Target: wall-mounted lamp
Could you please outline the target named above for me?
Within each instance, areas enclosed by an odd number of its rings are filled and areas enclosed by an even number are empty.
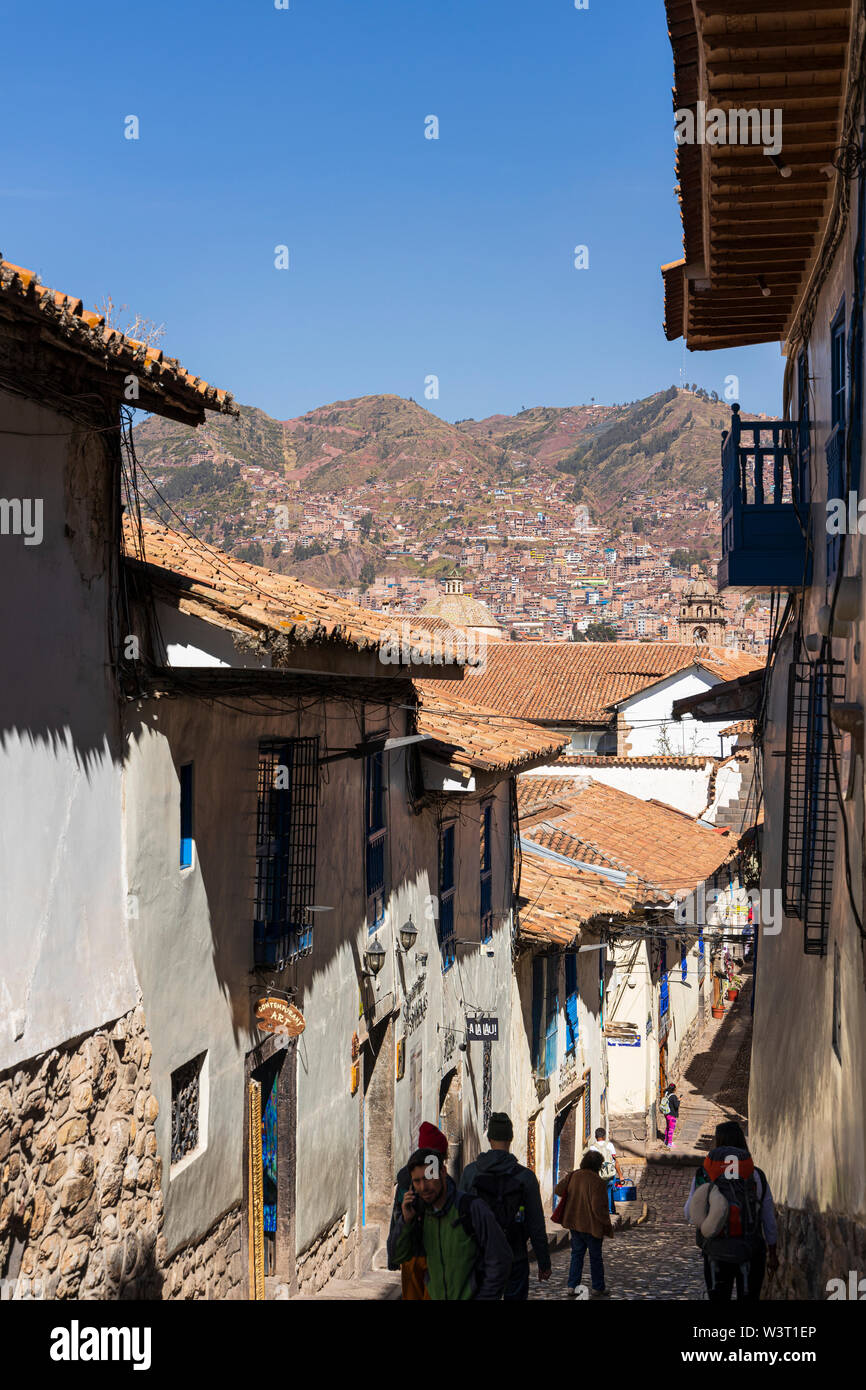
[[[387,953],[375,937],[366,950],[364,958],[367,970],[363,972],[366,976],[377,977],[385,962]]]
[[[400,943],[404,951],[408,953],[415,945],[418,935],[418,930],[414,923],[410,914],[407,921],[400,927],[399,932]]]
[[[784,161],[780,155],[772,154],[768,156],[770,161],[778,171],[781,177],[786,179],[791,177],[792,170]]]
[[[770,297],[771,293],[771,290],[763,275],[758,275],[756,278],[757,284],[761,291],[763,297]]]

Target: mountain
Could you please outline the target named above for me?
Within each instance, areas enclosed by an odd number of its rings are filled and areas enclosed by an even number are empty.
[[[388,554],[390,567],[412,573],[435,570],[437,543],[457,534],[469,534],[511,510],[554,510],[583,501],[598,520],[616,506],[618,520],[646,514],[647,500],[681,493],[718,498],[720,485],[719,434],[729,418],[727,407],[704,393],[671,388],[634,403],[612,406],[534,407],[516,414],[448,423],[413,401],[393,395],[368,396],[318,407],[293,420],[277,421],[255,407],[242,407],[240,420],[211,415],[196,430],[152,416],[133,431],[146,501],[152,513],[169,522],[176,511],[205,538],[246,557],[333,587],[353,585]],[[351,514],[362,523],[346,530],[337,545],[316,540],[318,518]],[[402,539],[409,532],[427,546],[428,561],[403,556]],[[275,535],[273,507],[282,506],[287,517],[285,541]],[[323,537],[335,529],[331,523],[318,529]],[[149,490],[151,479],[164,501]]]

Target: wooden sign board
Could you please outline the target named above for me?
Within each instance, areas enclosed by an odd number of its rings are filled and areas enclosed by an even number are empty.
[[[305,1020],[300,1011],[287,1000],[271,996],[258,1000],[255,1010],[256,1023],[260,1031],[282,1034],[292,1038],[299,1035],[305,1030]]]

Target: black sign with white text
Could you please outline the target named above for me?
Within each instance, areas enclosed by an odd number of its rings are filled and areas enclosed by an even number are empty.
[[[466,1017],[466,1036],[467,1042],[478,1041],[493,1041],[498,1040],[498,1017]]]

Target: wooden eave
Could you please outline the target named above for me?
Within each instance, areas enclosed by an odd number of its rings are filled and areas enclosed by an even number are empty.
[[[792,173],[784,179],[759,145],[680,145],[676,155],[683,228],[684,259],[678,272],[674,263],[663,268],[666,337],[685,336],[689,349],[712,349],[786,338],[827,229],[835,179],[824,172],[832,164],[840,139],[847,80],[852,6],[845,0],[665,0],[675,71],[674,110],[696,110],[699,99],[707,110],[755,109],[781,112],[782,141],[780,158]]]

